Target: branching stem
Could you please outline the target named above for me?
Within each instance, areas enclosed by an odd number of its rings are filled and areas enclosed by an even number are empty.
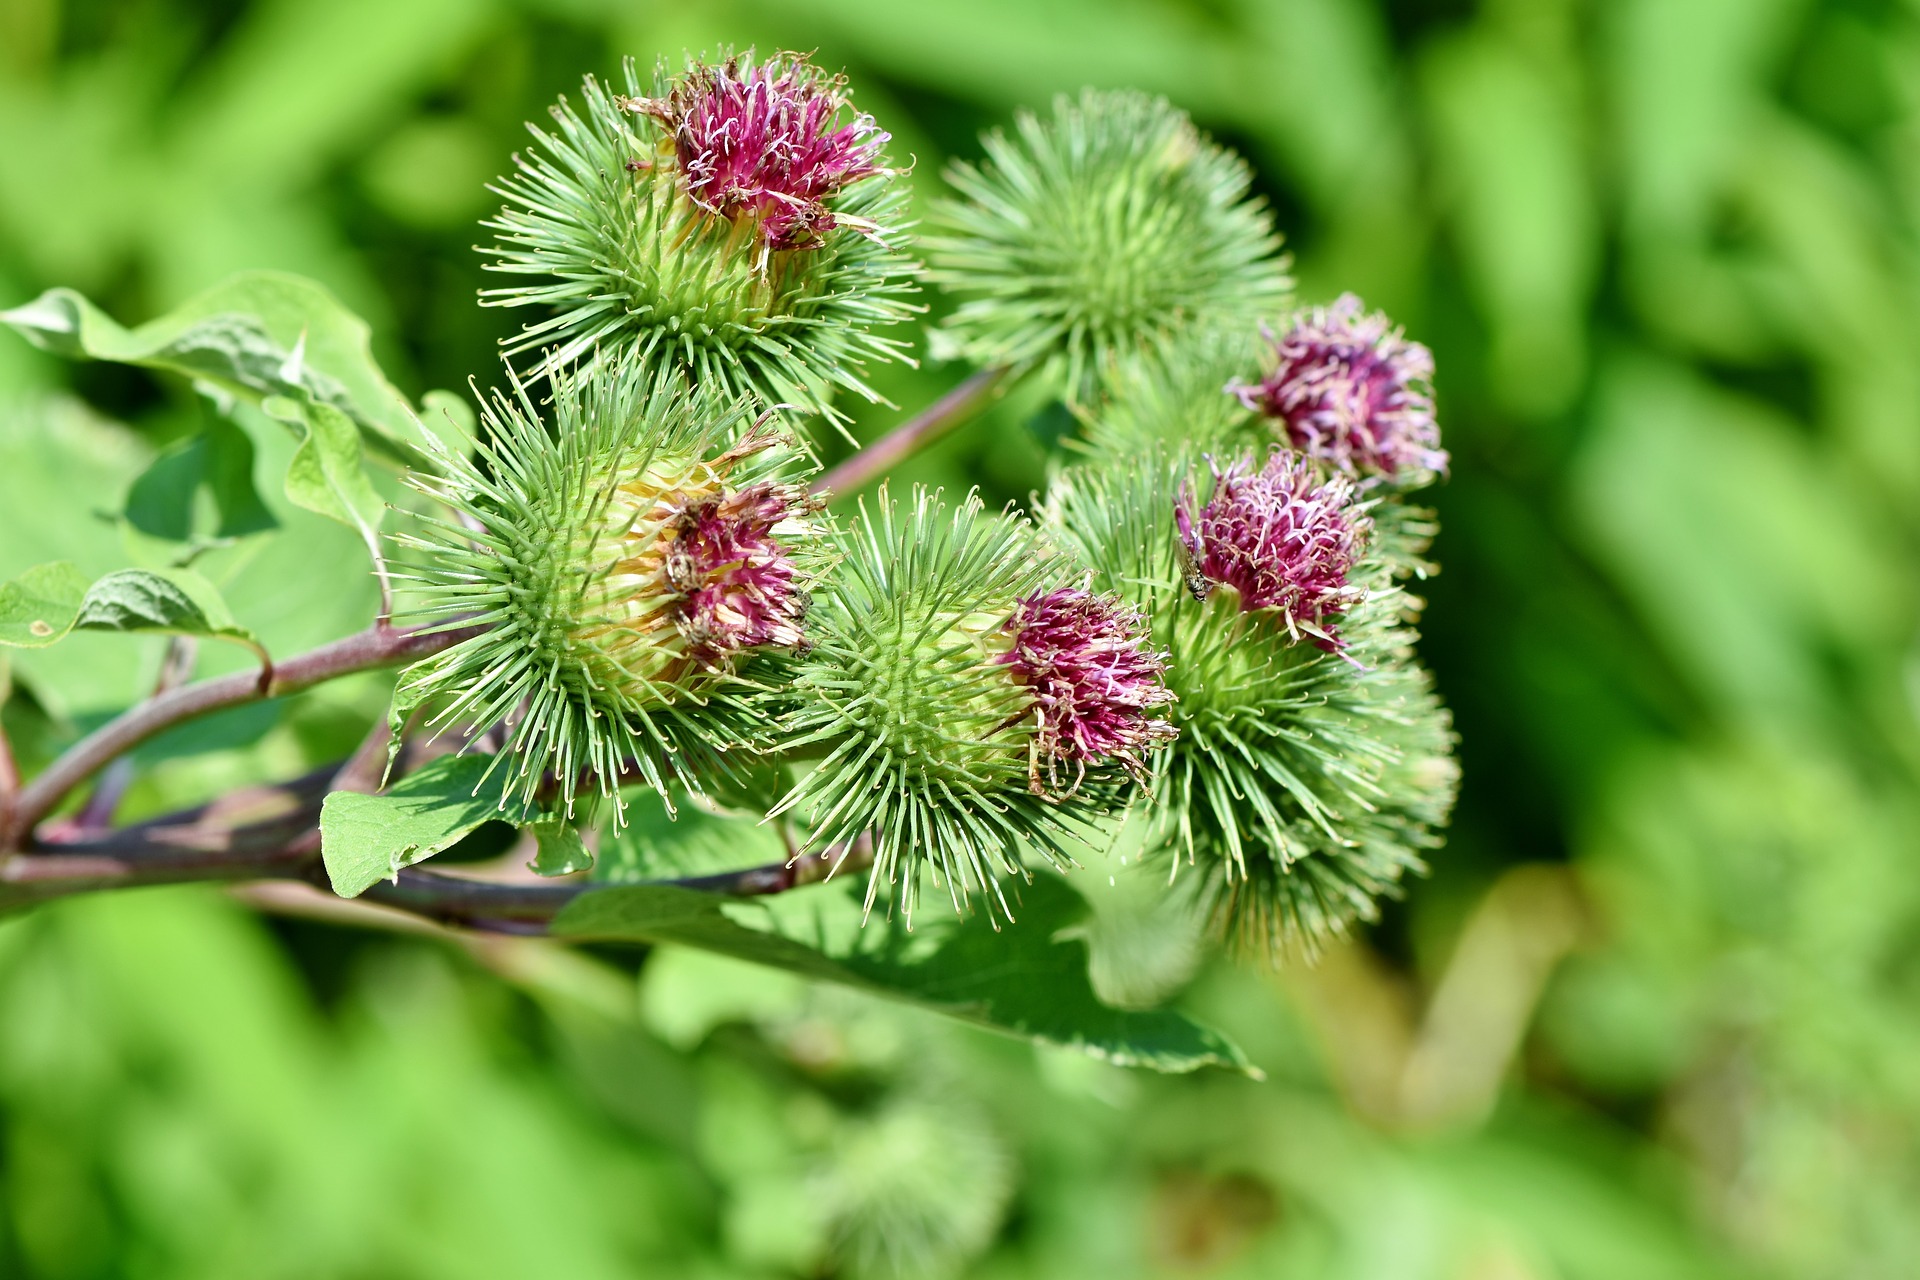
[[[167,691],[129,710],[74,745],[19,791],[0,831],[0,850],[25,848],[31,841],[33,827],[75,787],[125,753],[175,725],[216,711],[270,697],[288,695],[345,675],[406,662],[442,650],[475,633],[471,627],[448,630],[401,630],[378,625],[279,664],[264,687],[256,672],[250,671],[204,680]]]
[[[112,832],[80,836],[46,851],[0,856],[0,912],[71,896],[113,889],[182,883],[290,880],[326,885],[317,826],[321,802],[338,770],[328,767],[281,786],[250,789],[199,809]],[[571,900],[606,884],[580,881],[500,882],[410,868],[366,891],[363,898],[436,922],[501,933],[539,933]],[[769,895],[820,881],[839,870],[855,870],[871,864],[871,844],[864,839],[782,862],[710,875],[648,882],[737,897]],[[279,810],[271,816],[239,826],[225,825],[237,810]]]
[[[252,788],[206,808],[111,832],[98,813],[78,824],[57,824],[36,836],[35,827],[78,786],[151,738],[185,721],[264,698],[288,695],[348,674],[407,662],[438,652],[475,633],[474,629],[402,630],[391,627],[384,565],[380,565],[383,589],[381,616],[373,627],[275,666],[157,690],[154,696],[88,735],[23,787],[5,737],[0,733],[0,910],[111,888],[177,883],[288,879],[324,883],[317,826],[320,801],[329,787],[361,788],[367,750],[338,770],[323,770],[284,787]],[[541,932],[562,906],[597,885],[586,883],[502,883],[410,868],[367,892],[366,898],[434,921],[502,932]],[[816,492],[853,492],[975,417],[1003,392],[1013,370],[995,366],[976,372],[919,414],[819,478]],[[863,840],[759,868],[660,882],[734,897],[778,893],[871,862],[870,842]],[[273,816],[234,826],[234,811],[264,801]],[[109,781],[102,794],[117,799],[118,786]]]
[[[544,932],[546,925],[567,905],[587,891],[617,886],[593,882],[501,882],[480,880],[414,868],[399,871],[396,881],[377,882],[362,897],[442,923],[507,933]],[[639,882],[643,884],[670,886],[735,897],[767,896],[824,880],[836,870],[863,867],[872,859],[870,842],[863,840],[785,862],[702,876]]]
[[[922,412],[825,473],[812,486],[816,493],[848,495],[977,416],[1003,392],[1012,370],[1005,366],[994,366],[974,373]]]
[[[4,726],[0,723],[0,831],[5,830],[10,820],[9,815],[20,789],[20,774]]]
[[[111,827],[120,802],[134,778],[134,762],[124,755],[114,761],[101,773],[92,793],[73,820],[78,830],[103,830]],[[184,684],[191,674],[198,652],[197,642],[190,636],[175,636],[170,639],[151,698],[157,698]]]

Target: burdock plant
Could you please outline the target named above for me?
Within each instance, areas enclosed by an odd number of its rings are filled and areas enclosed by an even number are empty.
[[[482,292],[483,305],[539,308],[543,314],[508,346],[509,353],[541,353],[542,362],[568,363],[594,351],[618,351],[627,363],[684,370],[699,386],[843,420],[836,391],[878,399],[862,375],[866,361],[904,358],[908,343],[882,331],[910,315],[915,265],[905,252],[904,196],[884,150],[889,136],[853,107],[844,81],[789,53],[758,61],[750,54],[660,67],[645,81],[629,59],[618,91],[589,76],[578,108],[564,99],[553,110],[554,132],[533,128],[535,148],[514,158],[515,171],[498,186],[506,205],[486,225],[498,236],[490,266],[510,282]]]
[[[1277,446],[1263,460],[1251,450],[1222,464],[1156,450],[1129,466],[1078,466],[1061,473],[1049,494],[1049,523],[1097,569],[1095,581],[1127,594],[1153,619],[1153,642],[1166,648],[1174,730],[1154,756],[1155,802],[1140,806],[1150,853],[1175,884],[1193,884],[1222,934],[1244,950],[1269,955],[1288,945],[1310,948],[1374,910],[1438,841],[1456,786],[1450,723],[1411,651],[1419,603],[1401,586],[1403,543],[1374,537],[1374,502],[1359,500],[1353,483]]]
[[[1165,911],[1206,910],[1225,938],[1271,962],[1370,916],[1438,844],[1454,794],[1453,733],[1414,650],[1431,517],[1410,496],[1443,473],[1428,351],[1349,298],[1322,309],[1295,305],[1269,212],[1250,196],[1250,170],[1166,101],[1091,91],[986,139],[984,160],[957,164],[925,249],[954,304],[928,345],[972,367],[959,389],[820,476],[813,427],[847,420],[841,395],[872,396],[862,365],[909,356],[916,248],[897,161],[843,79],[797,55],[745,52],[587,82],[501,183],[485,302],[530,315],[475,416],[437,395],[415,412],[371,365],[362,328],[316,285],[263,273],[222,287],[158,326],[128,333],[62,290],[4,316],[49,349],[182,371],[259,429],[292,430],[289,502],[351,526],[370,551],[382,604],[367,630],[295,657],[272,654],[214,587],[237,543],[274,537],[224,422],[155,463],[125,519],[178,552],[91,582],[68,564],[44,564],[0,588],[0,642],[15,651],[12,685],[61,706],[37,653],[77,629],[168,636],[164,674],[152,697],[54,753],[0,751],[0,910],[96,888],[179,879],[299,878],[461,928],[700,947],[921,1003],[1002,1030],[1167,1070],[1242,1061],[1230,1043],[1172,1013],[1111,1010],[1094,999],[1076,930],[1075,871],[1124,831],[1145,836],[1145,873],[1169,879]],[[195,716],[397,667],[390,706],[359,746],[297,778],[118,826],[117,803],[148,739]],[[845,500],[1020,380],[1070,409],[1082,427],[1034,503],[994,511],[973,494],[888,486]],[[143,514],[169,485],[187,513],[208,488],[219,526],[172,533]],[[257,666],[190,682],[197,636],[246,645]],[[504,823],[525,845],[504,862],[470,862]],[[455,870],[416,866],[459,844]],[[399,485],[369,476],[368,460],[400,468]]]
[[[1163,100],[1136,93],[1087,92],[1076,99],[1060,97],[1049,119],[1022,112],[1013,139],[996,132],[985,138],[986,161],[956,164],[949,176],[959,196],[940,205],[929,244],[934,278],[962,301],[939,331],[940,345],[978,364],[1033,367],[1072,404],[1087,404],[1131,363],[1163,355],[1186,336],[1210,329],[1249,331],[1288,303],[1290,286],[1269,211],[1249,194],[1252,172],[1242,159],[1206,138],[1186,115]]]
[[[396,715],[429,705],[428,724],[499,726],[504,745],[490,767],[509,770],[523,805],[549,791],[571,816],[577,786],[589,784],[618,803],[618,783],[629,772],[661,791],[669,772],[696,792],[730,748],[751,748],[759,735],[743,694],[756,655],[804,648],[807,589],[822,555],[813,499],[799,480],[794,443],[766,416],[688,390],[677,376],[610,366],[553,378],[550,422],[520,382],[482,403],[483,436],[472,456],[442,451],[443,474],[412,479],[448,513],[425,516],[403,544],[419,552],[417,616],[469,634],[403,672],[396,695]]]
[[[898,507],[883,491],[875,511],[854,523],[834,577],[810,622],[811,648],[793,673],[790,745],[832,747],[781,806],[808,815],[815,847],[869,840],[874,868],[865,900],[869,909],[883,885],[896,887],[904,918],[911,919],[923,870],[944,886],[956,910],[983,894],[990,914],[1013,915],[1000,877],[1020,877],[1023,853],[1035,853],[1061,870],[1072,863],[1065,840],[1112,801],[1121,784],[1141,778],[1141,749],[1171,729],[1153,715],[1166,701],[1160,656],[1148,649],[1138,613],[1078,587],[1085,570],[1049,545],[1023,516],[985,514],[974,497],[951,507],[926,491]]]
[[[1256,383],[1231,382],[1230,389],[1243,405],[1262,414],[1294,449],[1352,475],[1416,487],[1447,468],[1447,454],[1440,448],[1431,387],[1434,360],[1425,346],[1407,340],[1383,313],[1364,313],[1359,298],[1347,293],[1329,307],[1309,309],[1296,314],[1278,334],[1271,334],[1271,366]]]

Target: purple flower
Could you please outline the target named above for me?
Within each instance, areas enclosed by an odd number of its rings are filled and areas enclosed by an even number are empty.
[[[1002,630],[1012,635],[1012,646],[1000,659],[1032,695],[1039,724],[1031,781],[1033,791],[1045,795],[1063,761],[1076,769],[1075,790],[1089,766],[1113,759],[1138,780],[1144,777],[1143,753],[1176,735],[1176,728],[1147,714],[1175,699],[1163,683],[1165,656],[1149,647],[1141,610],[1113,596],[1073,587],[1029,596],[1018,604]],[[1042,778],[1041,759],[1046,761],[1046,779]]]
[[[784,54],[758,65],[732,57],[720,66],[696,65],[666,99],[624,99],[627,108],[659,119],[671,135],[689,197],[703,209],[732,221],[753,220],[764,245],[773,251],[819,247],[838,221],[824,202],[850,183],[881,172],[880,153],[889,138],[869,116],[857,114],[845,125],[839,122],[847,102],[844,78],[822,73],[799,55]]]
[[[1360,298],[1345,293],[1331,307],[1308,310],[1276,343],[1277,366],[1257,384],[1231,383],[1227,389],[1246,405],[1279,423],[1293,447],[1353,475],[1376,475],[1394,479],[1446,470],[1449,456],[1440,447],[1431,386],[1435,362],[1425,345],[1408,341],[1383,313],[1363,314]]]
[[[678,596],[677,623],[688,641],[690,655],[708,667],[722,666],[734,652],[762,646],[803,647],[805,640],[801,627],[808,601],[790,555],[773,534],[778,524],[807,511],[807,498],[793,487],[762,481],[739,491],[699,497],[680,509],[673,537],[665,552],[663,573],[667,586]]]
[[[1276,445],[1264,468],[1256,471],[1251,458],[1235,463],[1223,472],[1215,465],[1213,494],[1196,516],[1190,492],[1183,491],[1175,516],[1178,533],[1190,559],[1190,583],[1202,598],[1217,584],[1233,587],[1243,611],[1275,610],[1294,639],[1304,634],[1328,651],[1338,651],[1343,643],[1334,632],[1334,620],[1360,598],[1363,590],[1347,581],[1371,522],[1352,506],[1355,483],[1343,474],[1324,479],[1311,460]]]

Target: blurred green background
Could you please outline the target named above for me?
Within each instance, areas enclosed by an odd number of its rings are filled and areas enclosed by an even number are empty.
[[[0,1275],[25,1277],[1180,1276],[1432,1278],[1903,1277],[1920,1274],[1920,669],[1913,593],[1920,529],[1920,5],[1884,0],[837,0],[695,4],[593,0],[0,0],[0,306],[69,284],[137,322],[242,267],[280,267],[319,277],[373,323],[387,370],[410,393],[486,377],[512,315],[475,308],[485,182],[581,73],[732,42],[817,50],[912,156],[923,195],[983,128],[1087,83],[1161,91],[1253,161],[1294,249],[1305,299],[1356,290],[1436,349],[1443,425],[1453,454],[1425,647],[1463,733],[1464,800],[1433,872],[1360,943],[1277,975],[1208,964],[1182,999],[1242,1039],[1268,1078],[1150,1078],[684,953],[651,956],[639,987],[593,957],[379,934],[251,911],[210,890],[82,899],[0,927]],[[64,365],[0,336],[0,457],[10,480],[111,510],[140,457],[195,411],[184,389],[116,368]],[[1039,484],[1056,415],[1013,402],[914,465],[913,474],[1018,498]],[[1100,924],[1161,988],[1182,976],[1183,939],[1159,936],[1119,905]],[[884,371],[881,386],[909,409],[955,381],[953,368]],[[191,792],[235,755],[186,745],[169,776]],[[25,560],[42,522],[0,509],[0,558]],[[316,710],[294,726],[315,742],[349,734]],[[101,707],[47,708],[53,740]],[[281,594],[300,589],[298,561],[272,571]],[[1109,993],[1138,992],[1139,974],[1104,973]]]

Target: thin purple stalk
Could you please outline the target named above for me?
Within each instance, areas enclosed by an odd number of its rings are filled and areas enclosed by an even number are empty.
[[[177,724],[226,708],[299,691],[341,676],[409,661],[442,650],[476,633],[472,627],[437,631],[395,629],[378,625],[277,665],[264,686],[257,672],[247,671],[185,685],[143,702],[76,743],[19,792],[0,830],[0,850],[23,848],[29,843],[33,827],[78,785],[130,750]]]
[[[626,886],[601,882],[501,882],[472,879],[416,868],[400,870],[395,881],[380,881],[362,894],[363,898],[445,924],[461,925],[486,931],[514,933],[539,932],[570,903],[587,892]],[[834,870],[864,867],[871,857],[870,841],[858,841],[851,847],[839,846],[793,860],[703,876],[633,882],[637,885],[674,887],[733,897],[768,896],[825,880]]]
[[[999,365],[977,371],[916,416],[828,471],[813,483],[813,492],[844,496],[855,491],[975,417],[1001,393],[1012,369]]]
[[[116,831],[79,837],[50,851],[0,856],[0,913],[90,892],[183,883],[223,883],[258,880],[291,880],[326,885],[317,826],[321,801],[337,771],[328,767],[281,786],[256,788],[204,807]],[[611,886],[595,882],[498,882],[411,868],[370,888],[362,897],[435,922],[500,933],[539,933],[570,902],[587,892]],[[861,840],[784,862],[702,876],[641,882],[736,897],[766,896],[821,881],[838,870],[865,867],[871,860],[871,842]],[[269,819],[236,827],[223,826],[218,819],[238,804],[285,809]]]
[[[12,804],[20,789],[21,781],[16,761],[3,725],[0,723],[0,830],[5,830]]]
[[[135,776],[133,761],[123,756],[110,764],[102,773],[92,792],[73,821],[78,830],[103,830],[111,828],[120,802]],[[199,647],[191,636],[173,636],[170,641],[151,697],[158,697],[184,684],[191,675]]]

